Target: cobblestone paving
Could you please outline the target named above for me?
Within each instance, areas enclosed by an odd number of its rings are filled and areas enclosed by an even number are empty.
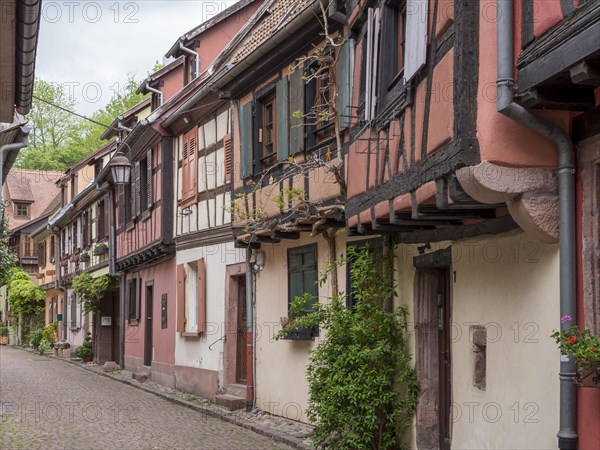
[[[75,449],[91,448],[124,449],[185,448],[194,449],[289,449],[251,431],[172,403],[164,399],[66,363],[2,345],[0,349],[0,449],[60,448]]]

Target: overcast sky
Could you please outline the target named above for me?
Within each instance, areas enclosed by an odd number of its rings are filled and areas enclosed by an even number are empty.
[[[161,61],[164,54],[178,37],[234,3],[236,1],[214,1],[192,0],[182,1],[160,0],[128,1],[46,1],[42,2],[42,20],[40,30],[36,68],[36,77],[63,85],[74,97],[77,102],[77,112],[88,115],[106,104],[118,87],[122,87],[128,72],[135,74],[137,79],[143,79],[157,60]]]

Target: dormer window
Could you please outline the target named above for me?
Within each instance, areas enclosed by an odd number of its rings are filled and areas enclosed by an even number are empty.
[[[29,216],[29,204],[25,203],[21,203],[15,202],[14,205],[14,215],[15,217],[19,217],[28,218]]]

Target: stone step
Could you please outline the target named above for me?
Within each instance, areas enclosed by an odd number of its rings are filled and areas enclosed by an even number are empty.
[[[239,410],[245,408],[245,404],[246,402],[245,398],[238,397],[232,395],[224,394],[222,395],[217,395],[215,398],[216,404],[217,404],[231,411]]]
[[[143,383],[147,381],[150,377],[150,373],[146,372],[136,372],[132,373],[132,378],[136,380],[141,383]]]
[[[230,384],[226,386],[225,393],[230,395],[239,397],[244,398],[246,398],[247,386],[242,384]]]

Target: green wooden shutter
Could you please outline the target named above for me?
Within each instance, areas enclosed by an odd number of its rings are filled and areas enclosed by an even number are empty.
[[[241,156],[240,161],[240,173],[241,179],[245,179],[253,174],[253,138],[252,134],[253,120],[252,102],[249,102],[240,106],[239,122],[240,128],[240,152]]]
[[[302,114],[304,114],[304,80],[302,79],[303,73],[302,69],[299,68],[290,75],[290,84],[289,88],[290,100],[290,116],[289,139],[289,154],[291,155],[304,150],[304,123],[303,119],[294,117],[294,113],[299,111]]]
[[[339,116],[340,127],[343,129],[349,125],[351,112],[349,107],[351,100],[351,66],[350,61],[351,41],[347,38],[346,44],[340,48],[336,70],[336,81],[338,93],[336,108]]]
[[[288,78],[285,76],[278,81],[276,88],[277,116],[277,150],[278,160],[286,160],[290,153],[289,140],[289,119],[290,115],[289,110],[289,83]]]

